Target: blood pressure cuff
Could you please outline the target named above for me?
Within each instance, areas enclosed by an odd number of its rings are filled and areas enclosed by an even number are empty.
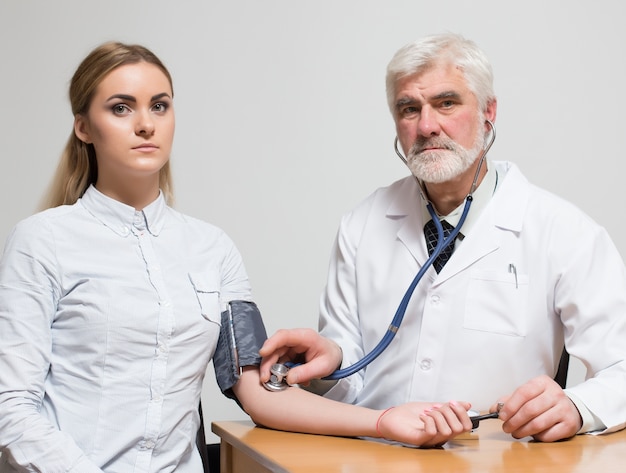
[[[228,305],[227,310],[221,313],[221,327],[216,350],[213,359],[216,379],[221,390],[227,397],[237,400],[232,389],[239,379],[242,368],[246,366],[259,366],[261,361],[259,350],[267,338],[266,330],[259,310],[255,303],[241,300],[233,300]]]

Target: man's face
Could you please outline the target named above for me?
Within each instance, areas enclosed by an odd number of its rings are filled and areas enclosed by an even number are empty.
[[[408,164],[414,175],[425,182],[441,183],[453,179],[467,171],[472,165],[483,149],[485,132],[485,114],[480,110],[477,98],[469,89],[461,71],[451,65],[440,63],[422,72],[399,79],[396,84],[395,107],[394,115],[399,142],[407,158]]]

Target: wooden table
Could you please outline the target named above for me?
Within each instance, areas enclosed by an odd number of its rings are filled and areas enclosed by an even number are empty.
[[[253,423],[246,421],[224,421],[212,423],[212,431],[221,438],[221,473],[257,473],[280,472],[305,473],[367,473],[371,472],[398,473],[426,472],[449,473],[495,473],[499,472],[514,473],[554,472],[583,473],[593,472],[602,473],[626,472],[626,430],[602,436],[580,435],[570,440],[553,443],[538,443],[529,438],[516,440],[501,431],[501,422],[497,420],[482,421],[477,431],[459,436],[440,449],[416,449],[358,439],[290,433],[255,427]]]

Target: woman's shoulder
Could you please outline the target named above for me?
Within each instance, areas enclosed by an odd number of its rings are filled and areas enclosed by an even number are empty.
[[[14,228],[14,231],[21,231],[42,230],[46,227],[52,225],[56,222],[62,221],[76,211],[76,204],[71,205],[64,205],[39,211],[18,221]]]
[[[167,206],[167,209],[171,220],[176,223],[190,227],[192,229],[198,229],[202,231],[210,231],[219,233],[223,233],[223,231],[219,226],[201,218],[182,212],[172,207]]]
[[[76,227],[71,216],[76,210],[75,205],[66,205],[39,211],[18,221],[13,227],[8,236],[5,242],[5,250],[12,248],[29,253],[41,253],[45,248],[49,248],[53,241],[61,234],[66,234],[63,230],[59,230],[59,227],[63,227],[70,231]]]
[[[206,241],[208,240],[212,241],[219,240],[230,243],[231,239],[227,233],[218,225],[198,217],[187,214],[168,206],[169,221],[177,225],[184,227],[182,230],[187,236],[193,239]]]

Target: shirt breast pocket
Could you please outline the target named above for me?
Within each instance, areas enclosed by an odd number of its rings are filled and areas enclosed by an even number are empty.
[[[482,270],[471,272],[464,318],[464,328],[468,329],[501,334],[503,335],[523,337],[527,334],[527,320],[526,313],[528,304],[529,284],[529,275],[515,272],[493,271]]]
[[[201,315],[207,320],[215,323],[221,326],[220,282],[219,273],[208,271],[201,273],[189,273],[189,279],[195,291],[199,306]]]

